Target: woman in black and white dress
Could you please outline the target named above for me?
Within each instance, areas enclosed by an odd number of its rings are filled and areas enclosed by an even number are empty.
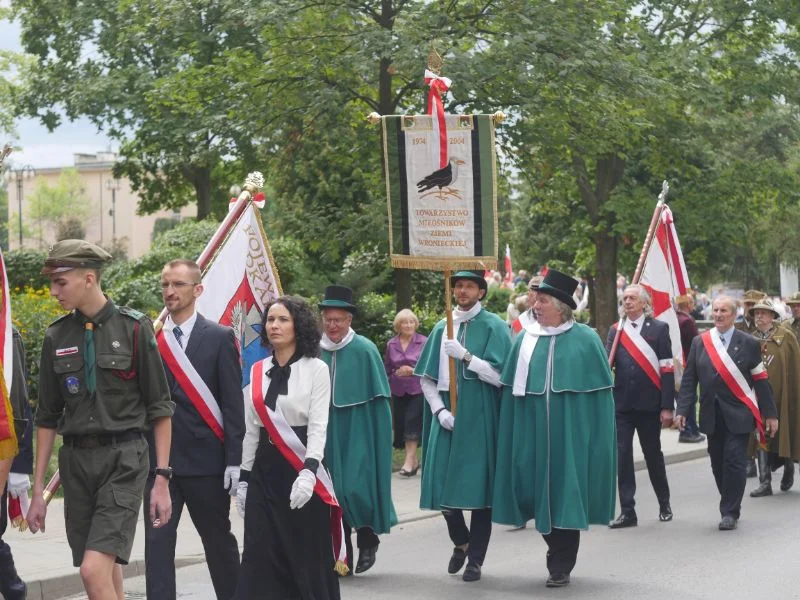
[[[242,477],[237,496],[237,508],[244,516],[244,547],[238,586],[235,596],[237,600],[266,599],[339,600],[340,594],[331,531],[331,508],[314,490],[325,448],[330,396],[330,379],[327,365],[319,358],[320,329],[311,308],[299,297],[284,296],[267,305],[262,322],[262,343],[272,350],[272,356],[253,366],[250,385],[245,391],[245,411],[246,431],[243,444]],[[259,401],[283,417],[305,447],[305,459],[300,469],[292,465],[264,427],[264,407],[257,406]]]

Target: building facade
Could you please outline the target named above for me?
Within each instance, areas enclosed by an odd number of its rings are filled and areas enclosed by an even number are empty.
[[[178,220],[196,216],[196,205],[187,206],[175,211],[163,210],[147,215],[137,215],[139,196],[131,190],[128,179],[114,179],[112,171],[117,155],[111,152],[100,152],[95,154],[74,154],[74,165],[88,201],[88,213],[83,222],[86,239],[108,249],[122,244],[129,258],[139,257],[149,250],[156,221],[165,218]],[[27,177],[11,178],[7,181],[8,205],[9,245],[11,251],[21,248],[44,249],[57,240],[54,227],[44,231],[41,237],[31,234],[27,225],[30,221],[29,200],[38,186],[44,183],[55,187],[64,169],[59,168],[39,168]],[[20,207],[22,212],[22,234],[20,237]]]

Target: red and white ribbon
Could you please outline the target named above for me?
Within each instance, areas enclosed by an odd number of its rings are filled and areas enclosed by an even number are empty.
[[[432,124],[434,135],[439,141],[439,156],[440,168],[444,168],[448,163],[448,140],[443,103],[442,98],[442,94],[448,91],[452,83],[450,79],[445,77],[441,77],[426,69],[425,74],[425,84],[429,86],[427,113],[432,116]]]
[[[163,360],[181,388],[190,400],[206,423],[212,430],[220,441],[224,443],[224,425],[221,410],[211,391],[189,360],[184,350],[173,335],[167,335],[163,327],[156,336],[157,343]]]
[[[763,422],[758,404],[758,400],[754,390],[748,383],[744,376],[731,357],[726,351],[719,352],[718,348],[721,348],[720,336],[716,327],[700,335],[705,349],[719,375],[737,399],[744,403],[754,416],[756,424],[758,441],[761,446],[766,445],[766,439]],[[762,362],[754,368],[751,371],[751,375],[755,381],[769,378]]]
[[[273,412],[264,402],[266,394],[264,371],[265,360],[260,360],[251,366],[251,400],[256,411],[269,435],[272,442],[291,466],[299,473],[304,467],[306,448],[286,420],[278,404]],[[317,478],[314,491],[330,508],[331,515],[330,524],[334,554],[337,562],[341,565],[346,563],[346,550],[342,520],[342,510],[335,495],[333,483],[326,469],[321,464],[316,473]]]
[[[637,331],[633,330],[629,320],[627,322],[620,335],[620,342],[626,350],[658,389],[661,389],[660,366],[660,362],[655,351]],[[618,322],[613,328],[618,329]]]

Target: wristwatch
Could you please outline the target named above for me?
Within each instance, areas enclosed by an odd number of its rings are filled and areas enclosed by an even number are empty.
[[[473,357],[473,356],[468,350],[464,355],[462,361],[468,365],[469,365]]]
[[[164,468],[155,468],[155,475],[159,475],[167,479],[167,480],[171,480],[173,476],[173,471],[172,467],[168,467]]]

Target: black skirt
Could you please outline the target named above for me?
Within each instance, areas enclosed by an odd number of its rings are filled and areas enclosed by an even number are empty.
[[[244,546],[238,584],[234,599],[242,600],[340,600],[338,576],[334,570],[335,561],[330,530],[330,508],[315,493],[304,508],[293,510],[289,507],[290,491],[297,474],[262,430],[249,482],[245,511],[244,532]],[[305,440],[305,428],[295,428],[301,440]]]

